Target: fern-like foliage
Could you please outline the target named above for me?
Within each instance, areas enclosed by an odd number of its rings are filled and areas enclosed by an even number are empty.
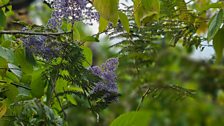
[[[126,72],[123,72],[123,74],[128,73],[132,78],[133,87],[137,88],[141,85],[147,84],[150,88],[154,89],[159,90],[161,89],[163,93],[172,90],[173,94],[179,94],[180,97],[185,96],[192,96],[195,92],[192,90],[188,90],[181,86],[181,82],[179,81],[172,80],[173,76],[163,78],[164,73],[161,71],[157,73],[162,73],[161,78],[153,78],[154,75],[151,73],[158,74],[153,72],[161,69],[158,68],[164,66],[159,66],[155,65],[159,62],[158,58],[164,50],[168,50],[173,47],[181,44],[189,49],[196,47],[199,47],[204,38],[196,34],[197,29],[198,25],[195,21],[197,14],[187,9],[187,3],[183,0],[174,0],[176,1],[168,0],[160,0],[161,6],[160,16],[159,20],[154,20],[139,28],[135,23],[134,19],[129,18],[130,28],[130,33],[124,32],[121,29],[121,27],[115,28],[115,30],[109,30],[109,35],[113,40],[115,37],[118,42],[110,47],[120,48],[120,57],[124,59],[125,63],[123,67],[128,68],[128,69],[121,69]],[[132,15],[133,6],[125,8],[127,9],[123,12],[128,15]],[[170,79],[172,81],[162,82]],[[172,75],[171,73],[167,73],[167,75]],[[121,38],[118,41],[117,38]],[[153,81],[156,84],[152,84]]]

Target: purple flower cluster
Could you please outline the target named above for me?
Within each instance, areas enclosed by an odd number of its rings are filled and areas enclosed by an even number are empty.
[[[103,64],[99,67],[100,66],[94,66],[90,68],[90,69],[94,75],[98,76],[103,80],[97,83],[96,84],[91,93],[92,94],[96,94],[100,92],[102,92],[104,93],[103,96],[104,99],[110,99],[110,101],[112,100],[116,100],[116,97],[112,97],[116,95],[118,95],[118,89],[116,83],[116,75],[115,71],[118,65],[118,59],[116,58],[110,58]]]
[[[64,20],[73,22],[76,21],[88,20],[92,21],[93,20],[98,20],[99,18],[99,14],[95,11],[93,10],[92,6],[88,6],[91,5],[87,0],[54,0],[52,4],[52,7],[54,10],[52,14],[52,16],[48,23],[50,27],[56,28],[54,27],[60,26],[62,20],[64,19]]]
[[[48,60],[53,58],[56,57],[57,53],[59,50],[59,48],[57,47],[53,47],[52,44],[51,45],[46,42],[47,38],[46,36],[30,36],[26,38],[23,38],[22,40],[24,45],[26,49],[27,49],[33,53],[37,55],[39,55],[45,59]],[[53,45],[56,46],[55,43]]]

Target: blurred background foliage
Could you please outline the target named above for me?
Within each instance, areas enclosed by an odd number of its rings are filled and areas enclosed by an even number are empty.
[[[119,65],[117,69],[117,82],[119,89],[120,96],[118,101],[111,103],[108,107],[99,113],[99,123],[96,123],[96,116],[84,107],[87,103],[82,98],[76,97],[75,102],[81,101],[85,105],[72,107],[67,110],[67,124],[73,126],[90,126],[94,125],[105,126],[109,125],[112,121],[120,115],[132,111],[147,112],[147,117],[143,116],[143,118],[150,118],[149,122],[150,126],[218,126],[224,125],[223,117],[224,113],[224,74],[223,59],[220,64],[215,64],[215,55],[210,59],[203,60],[191,57],[195,50],[202,50],[209,47],[209,43],[205,42],[208,30],[209,20],[220,10],[224,7],[223,1],[197,0],[189,1],[185,2],[181,0],[174,4],[173,0],[160,0],[160,21],[153,17],[153,21],[148,24],[146,23],[148,19],[143,19],[143,25],[135,23],[132,12],[134,8],[132,5],[124,7],[121,11],[128,15],[130,26],[130,32],[124,32],[124,27],[118,25],[116,28],[109,28],[106,34],[101,34],[99,38],[99,43],[85,43],[84,45],[90,47],[93,53],[93,65],[97,65],[101,64],[107,59],[111,57],[119,57]],[[21,29],[21,22],[15,22],[15,20],[38,25],[42,24],[46,24],[51,14],[51,9],[45,4],[38,2],[22,12],[17,11],[10,13],[7,22],[7,29]],[[48,108],[45,106],[37,106],[33,105],[38,99],[28,101],[35,112],[38,107],[43,107]],[[96,28],[91,26],[87,26],[81,29],[89,34]],[[52,117],[48,120],[57,119],[59,126],[61,120],[47,115],[52,113],[52,109],[46,109],[50,111],[42,117]],[[12,41],[17,38],[12,37],[7,38]],[[0,44],[6,48],[8,44]],[[5,92],[2,88],[0,92]],[[180,9],[174,9],[179,6]]]

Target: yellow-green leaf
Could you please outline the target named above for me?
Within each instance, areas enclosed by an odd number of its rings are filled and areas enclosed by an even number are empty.
[[[222,59],[223,55],[224,43],[224,27],[219,30],[218,31],[216,34],[213,39],[213,44],[216,55],[216,63],[220,63]]]
[[[130,32],[129,23],[128,17],[123,13],[124,12],[119,11],[119,17],[122,24],[124,28],[127,32]]]
[[[220,28],[221,24],[222,24],[224,15],[223,10],[221,10],[212,18],[211,19],[211,20],[209,24],[208,33],[207,37],[208,41],[212,40],[213,38],[216,34]]]
[[[150,117],[150,113],[148,112],[142,111],[138,111],[140,112],[132,112],[126,113],[121,115],[112,122],[110,126],[149,126]]]
[[[4,28],[6,24],[6,17],[3,11],[2,10],[1,8],[0,11],[0,30],[4,29]]]
[[[0,106],[0,118],[2,118],[5,114],[7,110],[7,107],[5,103],[3,101]]]
[[[38,71],[34,71],[32,77],[31,86],[30,84],[31,90],[31,92],[32,96],[40,98],[40,97],[44,95],[45,82],[42,77],[42,71],[44,70],[36,70]]]
[[[138,27],[141,27],[139,26],[144,25],[154,20],[157,20],[159,18],[160,8],[160,1],[158,0],[135,0],[134,3],[134,13],[135,21]]]
[[[4,58],[6,61],[7,59],[7,61],[12,63],[14,60],[14,55],[12,50],[11,52],[11,50],[0,46],[0,57]]]
[[[94,2],[93,3],[97,11],[99,12],[100,16],[101,16],[105,19],[112,22],[115,26],[117,24],[118,16],[118,8],[119,0],[94,0]]]
[[[105,19],[102,17],[100,17],[99,24],[99,32],[104,32],[102,31],[106,30],[107,27],[109,22]]]
[[[83,50],[83,53],[85,57],[85,61],[83,62],[83,66],[86,67],[88,67],[92,65],[92,50],[88,47],[84,46],[80,48],[84,49]]]

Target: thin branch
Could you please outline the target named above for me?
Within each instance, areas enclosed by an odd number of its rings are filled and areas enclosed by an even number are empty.
[[[47,36],[54,35],[58,36],[57,35],[69,34],[73,32],[69,31],[71,32],[60,32],[56,33],[50,32],[35,32],[21,31],[11,30],[13,31],[0,31],[0,35],[3,34],[15,34],[13,35],[17,34],[30,35],[42,35]]]
[[[30,90],[32,89],[26,86],[23,86],[23,85],[12,82],[8,84],[10,84],[15,86],[18,87],[24,88],[25,89]],[[0,80],[0,83],[7,83],[9,82],[2,80]]]
[[[136,111],[140,111],[139,110],[145,98],[150,92],[150,89],[152,88],[149,87],[142,96],[141,99],[140,103],[139,103],[137,108]]]
[[[74,94],[80,96],[84,95],[83,94],[82,92],[78,92],[70,90],[65,90],[67,91],[60,92],[54,95],[58,96],[56,97],[65,95],[70,94]]]
[[[86,90],[82,88],[84,92],[85,97],[87,97],[87,100],[90,107],[91,112],[96,116],[96,123],[99,123],[100,117],[98,113],[99,112],[94,111],[94,109],[91,103],[90,99],[87,94]]]
[[[20,70],[20,68],[12,68],[0,67],[0,69],[7,69],[5,70],[11,69]]]
[[[65,112],[64,107],[63,107],[61,102],[59,98],[56,94],[56,91],[54,89],[54,93],[57,100],[62,110],[63,116],[64,114],[64,119],[68,118],[67,117],[66,113]]]

